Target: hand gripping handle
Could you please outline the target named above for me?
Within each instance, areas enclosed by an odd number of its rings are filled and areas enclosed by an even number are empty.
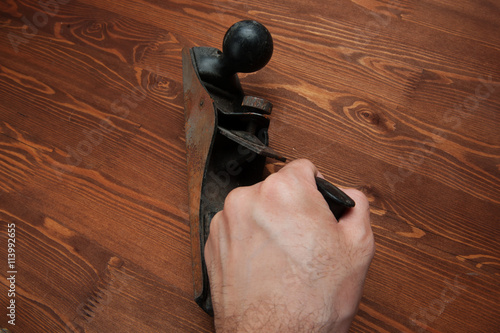
[[[340,189],[329,182],[322,178],[316,177],[315,179],[318,190],[323,196],[328,204],[330,209],[334,215],[337,220],[341,217],[347,208],[351,208],[355,206],[355,202]]]

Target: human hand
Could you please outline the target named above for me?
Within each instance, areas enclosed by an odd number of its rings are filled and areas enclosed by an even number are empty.
[[[374,239],[370,224],[368,201],[362,192],[350,189],[344,190],[356,203],[355,207],[349,210],[337,222],[316,186],[315,178],[318,174],[316,167],[308,160],[297,160],[288,164],[278,172],[271,175],[264,181],[249,187],[241,187],[234,190],[227,196],[223,210],[213,217],[205,250],[205,255],[215,316],[215,327],[218,332],[346,332],[356,312],[362,293],[365,278],[375,250]]]

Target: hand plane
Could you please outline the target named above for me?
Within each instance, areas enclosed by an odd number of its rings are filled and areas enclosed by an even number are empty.
[[[224,35],[222,51],[211,47],[193,47],[182,51],[184,97],[185,108],[189,203],[195,300],[208,314],[213,315],[210,288],[204,257],[204,248],[209,232],[210,222],[214,215],[223,208],[224,201],[229,192],[236,187],[252,185],[262,181],[266,158],[270,158],[282,161],[287,160],[269,147],[268,131],[272,106],[270,102],[262,98],[245,95],[238,77],[237,72],[248,73],[258,71],[268,63],[273,53],[273,40],[268,30],[260,23],[248,20],[235,23]],[[323,195],[337,220],[347,208],[354,206],[354,201],[338,188],[321,178],[316,178],[318,189]]]

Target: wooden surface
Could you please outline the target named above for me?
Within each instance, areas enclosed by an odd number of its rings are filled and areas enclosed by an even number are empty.
[[[241,19],[255,19],[265,24],[274,36],[275,54],[266,69],[241,77],[246,92],[274,102],[270,133],[271,147],[292,158],[310,158],[328,179],[338,185],[362,189],[370,198],[377,251],[366,282],[365,294],[351,332],[497,332],[500,325],[500,205],[500,117],[500,2],[496,0],[421,0],[255,1],[61,0],[56,7],[44,7],[36,0],[8,0],[0,2],[0,216],[2,221],[0,255],[0,326],[15,332],[212,332],[212,321],[194,304],[190,256],[182,83],[181,48],[199,45],[219,47],[227,27]],[[7,224],[16,225],[16,326],[7,324]]]

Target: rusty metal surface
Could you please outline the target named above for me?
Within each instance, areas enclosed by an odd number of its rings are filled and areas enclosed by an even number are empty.
[[[272,107],[273,107],[272,103],[264,99],[259,97],[249,96],[244,96],[241,107],[241,109],[246,111],[247,112],[258,112],[264,114],[270,115],[272,111]]]
[[[183,65],[183,77],[185,112],[185,126],[187,153],[188,183],[189,195],[189,210],[191,234],[193,274],[194,280],[194,288],[195,298],[199,297],[203,291],[203,283],[201,250],[200,237],[200,205],[202,185],[206,169],[207,160],[214,137],[216,122],[216,116],[212,100],[206,90],[201,83],[193,66],[193,60],[189,49],[183,49],[182,53]]]

